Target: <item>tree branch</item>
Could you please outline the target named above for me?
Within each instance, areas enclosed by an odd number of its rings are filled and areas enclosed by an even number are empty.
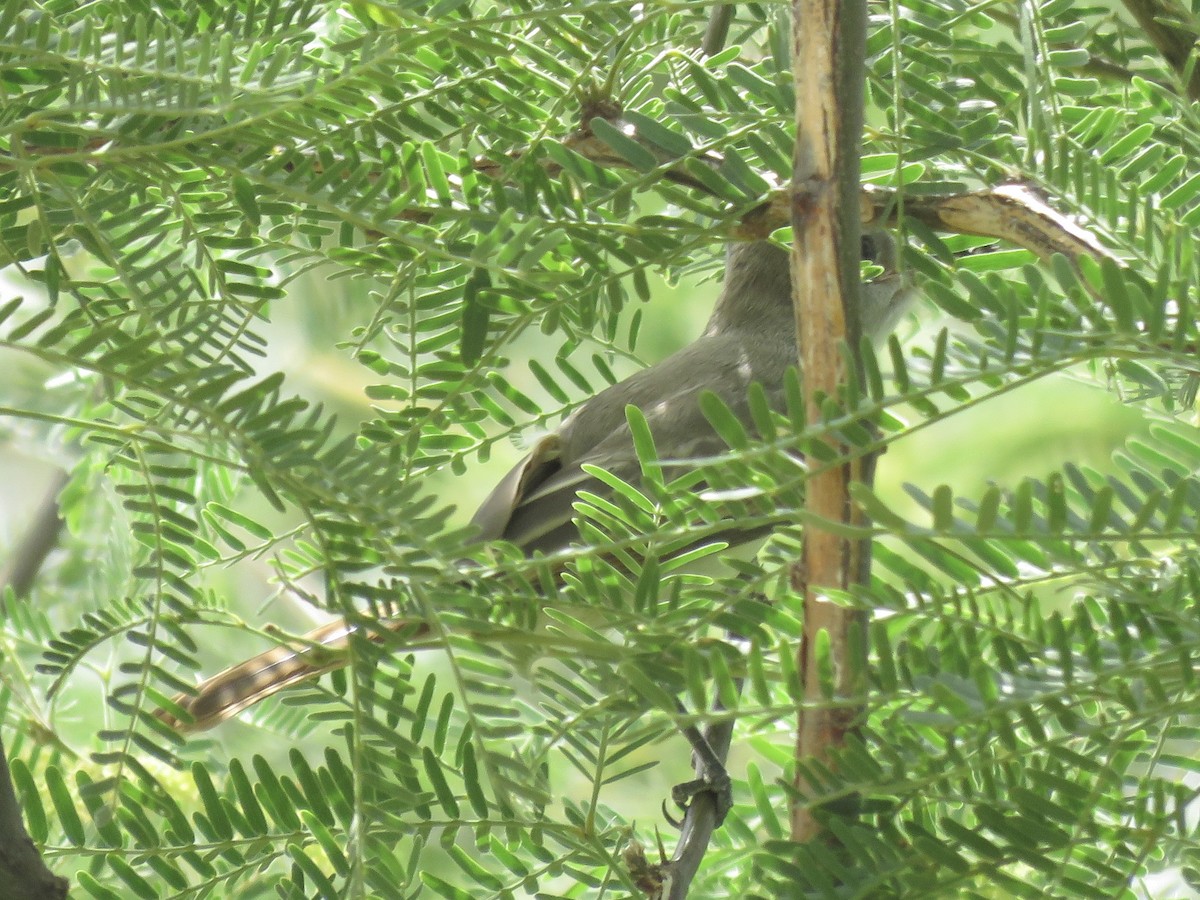
[[[711,13],[702,43],[701,49],[705,56],[711,56],[721,51],[724,47],[735,10],[735,4],[727,3],[714,7]]]
[[[904,216],[917,219],[937,230],[1002,239],[1029,250],[1045,261],[1058,252],[1075,261],[1082,256],[1114,258],[1095,235],[1060,212],[1030,184],[1016,182],[972,192],[904,194]],[[729,238],[740,240],[761,239],[779,228],[792,223],[793,189],[789,186],[774,190],[763,203],[743,215],[729,231]],[[876,225],[893,225],[897,223],[896,191],[867,185],[858,197],[861,222]],[[583,126],[563,141],[564,145],[597,165],[613,168],[630,168],[630,164]],[[709,189],[686,171],[682,163],[663,159],[662,178],[713,197]],[[614,110],[604,118],[645,149],[663,158],[658,146],[640,137],[636,127],[620,118],[620,112]],[[499,166],[494,160],[478,161],[477,171],[494,177],[503,177]],[[703,155],[699,161],[716,167],[720,159]],[[561,167],[546,161],[547,172],[557,174]]]
[[[6,900],[60,900],[67,896],[68,886],[66,879],[56,876],[46,867],[26,829],[14,788],[2,739],[0,739],[0,881],[3,885],[2,893]]]
[[[858,146],[861,142],[866,12],[864,0],[793,0],[793,82],[796,93],[797,139],[793,164],[791,219],[793,230],[792,270],[799,345],[809,421],[821,421],[826,400],[835,397],[846,376],[840,347],[857,348],[860,235]],[[858,572],[862,541],[810,526],[805,531],[800,560],[792,566],[791,581],[803,598],[803,632],[795,655],[804,691],[798,711],[790,834],[795,841],[811,841],[822,829],[805,800],[815,790],[804,774],[806,760],[834,767],[832,755],[860,715],[857,706],[827,702],[834,698],[862,698],[865,682],[865,641],[855,636],[865,625],[862,612],[831,603],[823,593],[828,589],[846,589]],[[857,465],[825,467],[807,480],[805,504],[810,521],[850,522],[849,484],[858,478]]]
[[[674,855],[669,864],[670,879],[665,900],[684,900],[706,852],[713,833],[719,825],[716,794],[702,791],[693,798],[687,809]],[[708,724],[703,731],[703,736],[721,763],[727,761],[735,720],[731,715],[729,719]],[[695,767],[698,776],[702,773],[702,767],[698,761]]]
[[[701,791],[692,798],[680,827],[680,835],[673,857],[668,861],[653,864],[648,861],[641,843],[631,842],[623,851],[624,861],[636,885],[649,900],[685,900],[716,829],[720,824],[717,796],[713,792]],[[724,764],[727,759],[736,719],[732,716],[709,724],[703,729],[702,737],[719,761]],[[698,759],[694,759],[697,777],[704,777],[707,767]],[[735,679],[735,688],[740,694],[743,679]]]
[[[905,216],[915,217],[939,230],[1006,239],[1033,251],[1045,260],[1056,251],[1074,259],[1080,255],[1110,256],[1096,237],[1072,222],[1037,195],[1032,187],[1018,183],[975,192],[951,194],[905,194]],[[708,196],[716,196],[708,186],[688,171],[688,163],[718,168],[722,160],[717,153],[698,153],[687,160],[667,157],[657,144],[642,137],[632,123],[623,120],[618,104],[600,98],[585,102],[578,129],[561,139],[563,146],[598,166],[613,169],[632,169],[631,163],[593,134],[590,124],[595,117],[606,120],[662,163],[656,177]],[[757,240],[792,221],[792,192],[789,186],[772,192],[762,204],[747,213],[728,231],[730,239]],[[860,203],[863,223],[894,224],[894,191],[865,187]],[[477,174],[498,180],[506,179],[509,167],[526,154],[518,150],[501,159],[478,157],[472,165]],[[438,216],[440,209],[411,206],[394,213],[397,220],[427,222]],[[563,167],[544,157],[538,161],[551,177],[560,174]],[[49,147],[26,148],[49,157],[65,151]],[[318,159],[308,161],[313,174],[321,174],[325,168]],[[297,166],[291,163],[283,169],[293,171]],[[732,12],[732,4],[718,9]],[[0,156],[0,172],[7,168]]]
[[[1188,97],[1193,100],[1200,99],[1200,67],[1193,58],[1197,40],[1200,36],[1194,26],[1190,23],[1193,17],[1186,9],[1171,0],[1122,0],[1126,8],[1142,28],[1148,40],[1152,43],[1185,86]]]

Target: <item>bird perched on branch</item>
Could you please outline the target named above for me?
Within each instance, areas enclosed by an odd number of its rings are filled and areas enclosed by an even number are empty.
[[[625,410],[631,404],[643,412],[661,458],[675,461],[713,457],[728,449],[700,408],[700,394],[712,391],[743,423],[751,424],[747,393],[753,381],[762,386],[773,408],[783,408],[786,371],[798,360],[788,251],[766,240],[730,245],[723,288],[702,336],[668,358],[609,387],[583,404],[553,433],[544,437],[498,484],[472,518],[482,540],[506,539],[529,554],[564,550],[580,538],[573,507],[581,490],[604,495],[604,483],[581,468],[588,463],[635,484],[641,471]],[[164,708],[159,717],[183,730],[206,730],[282,689],[348,663],[343,649],[354,626],[338,621],[319,628],[291,646],[279,646],[204,681],[192,694],[180,694],[172,702],[187,714],[186,720]],[[883,232],[872,232],[863,238],[863,258],[881,265],[885,274],[862,285],[860,317],[863,333],[876,340],[888,333],[902,314],[909,293],[896,269],[894,241]],[[762,529],[747,530],[731,519],[726,529],[712,538],[734,545],[762,536]],[[397,620],[385,626],[420,638],[423,624]]]

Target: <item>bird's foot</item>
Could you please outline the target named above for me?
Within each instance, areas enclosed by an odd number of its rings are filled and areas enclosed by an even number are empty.
[[[671,800],[686,813],[698,797],[708,793],[713,799],[716,823],[719,826],[733,805],[731,779],[725,767],[719,763],[705,763],[700,777],[674,786],[671,793]],[[682,827],[682,820],[676,821],[668,812],[664,803],[663,813],[668,822],[678,829]]]

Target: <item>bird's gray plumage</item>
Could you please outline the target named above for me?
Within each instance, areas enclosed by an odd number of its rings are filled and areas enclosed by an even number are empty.
[[[662,459],[677,462],[714,456],[728,449],[702,412],[699,400],[701,393],[712,392],[743,422],[749,422],[748,393],[752,381],[761,384],[772,407],[782,408],[786,370],[798,360],[788,253],[776,245],[764,241],[733,245],[728,253],[724,285],[702,336],[663,361],[605,389],[580,407],[556,432],[541,439],[485,500],[472,520],[484,540],[507,539],[530,553],[565,549],[579,533],[571,520],[578,491],[604,492],[602,484],[582,471],[583,464],[595,465],[627,481],[636,481],[640,469],[625,413],[626,405],[636,405],[644,414]],[[893,273],[863,287],[864,330],[875,335],[881,326],[890,329],[903,302],[901,279]],[[873,234],[863,246],[886,269],[894,264],[891,238]]]
[[[581,468],[591,463],[629,482],[637,482],[640,469],[625,414],[626,405],[635,405],[644,413],[662,460],[679,463],[719,454],[727,448],[701,411],[699,396],[707,390],[717,395],[742,422],[750,422],[747,396],[751,382],[760,383],[774,408],[782,408],[786,370],[798,361],[788,252],[767,242],[734,245],[728,253],[724,286],[705,330],[697,340],[656,365],[636,373],[587,401],[553,433],[539,440],[528,455],[503,478],[473,516],[481,540],[506,539],[529,553],[565,550],[578,536],[573,507],[580,489],[604,493],[604,486]],[[195,720],[185,727],[169,710],[159,710],[160,717],[178,727],[208,728],[285,687],[345,664],[344,654],[338,654],[353,626],[335,621],[308,634],[292,646],[277,647],[212,677],[190,695],[181,694],[173,700]],[[876,338],[890,330],[904,304],[905,288],[894,267],[892,240],[882,234],[864,239],[864,256],[882,264],[889,275],[863,286],[861,314],[863,332]],[[395,619],[380,624],[418,638],[429,631],[424,622]],[[729,533],[721,536],[733,544],[756,537],[730,522]]]

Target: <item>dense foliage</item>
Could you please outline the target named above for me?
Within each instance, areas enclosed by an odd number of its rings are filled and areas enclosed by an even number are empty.
[[[698,50],[710,6],[603,2],[144,2],[9,0],[0,13],[1,426],[7,443],[70,468],[60,504],[70,533],[27,599],[8,595],[0,672],[12,771],[33,837],[81,896],[629,896],[634,890],[618,854],[632,829],[653,844],[645,804],[630,812],[620,783],[659,763],[686,778],[676,697],[695,713],[719,699],[736,713],[735,808],[705,862],[694,896],[1163,896],[1193,877],[1198,694],[1200,438],[1194,430],[1200,122],[1177,77],[1124,10],[1057,0],[1012,4],[935,0],[871,4],[863,178],[915,192],[964,190],[1021,177],[1096,231],[1126,266],[1036,265],[1028,252],[911,226],[908,263],[938,323],[874,356],[846,399],[857,421],[762,414],[754,441],[722,409],[711,410],[732,448],[708,466],[705,498],[652,478],[580,507],[590,545],[571,555],[563,585],[513,551],[471,549],[452,480],[511,437],[550,427],[632,354],[655,276],[715,272],[725,231],[790,174],[792,104],[785,6],[739,4],[727,50],[706,58]],[[879,533],[872,584],[845,600],[873,610],[867,721],[835,773],[813,773],[830,808],[834,846],[785,842],[796,683],[786,567],[801,531],[803,477],[785,451],[820,451],[831,428],[857,453],[890,446],[1013,392],[1040,403],[1039,383],[1065,372],[1138,407],[1149,420],[1104,473],[1080,462],[961,498],[939,481],[910,486],[917,511],[859,489]],[[237,653],[282,639],[268,618],[302,633],[305,605],[354,618],[399,611],[433,627],[417,656],[393,640],[352,644],[350,670],[264,706],[241,748],[176,735],[152,715],[161,702]],[[669,555],[718,510],[763,518],[779,529],[756,563],[701,577]],[[376,406],[362,422],[334,416],[279,355],[283,328],[298,316]],[[612,159],[600,165],[564,146],[584,118],[620,108],[655,149],[594,124]],[[281,596],[268,610],[260,574],[266,566]],[[1028,440],[1061,414],[1048,405]]]

